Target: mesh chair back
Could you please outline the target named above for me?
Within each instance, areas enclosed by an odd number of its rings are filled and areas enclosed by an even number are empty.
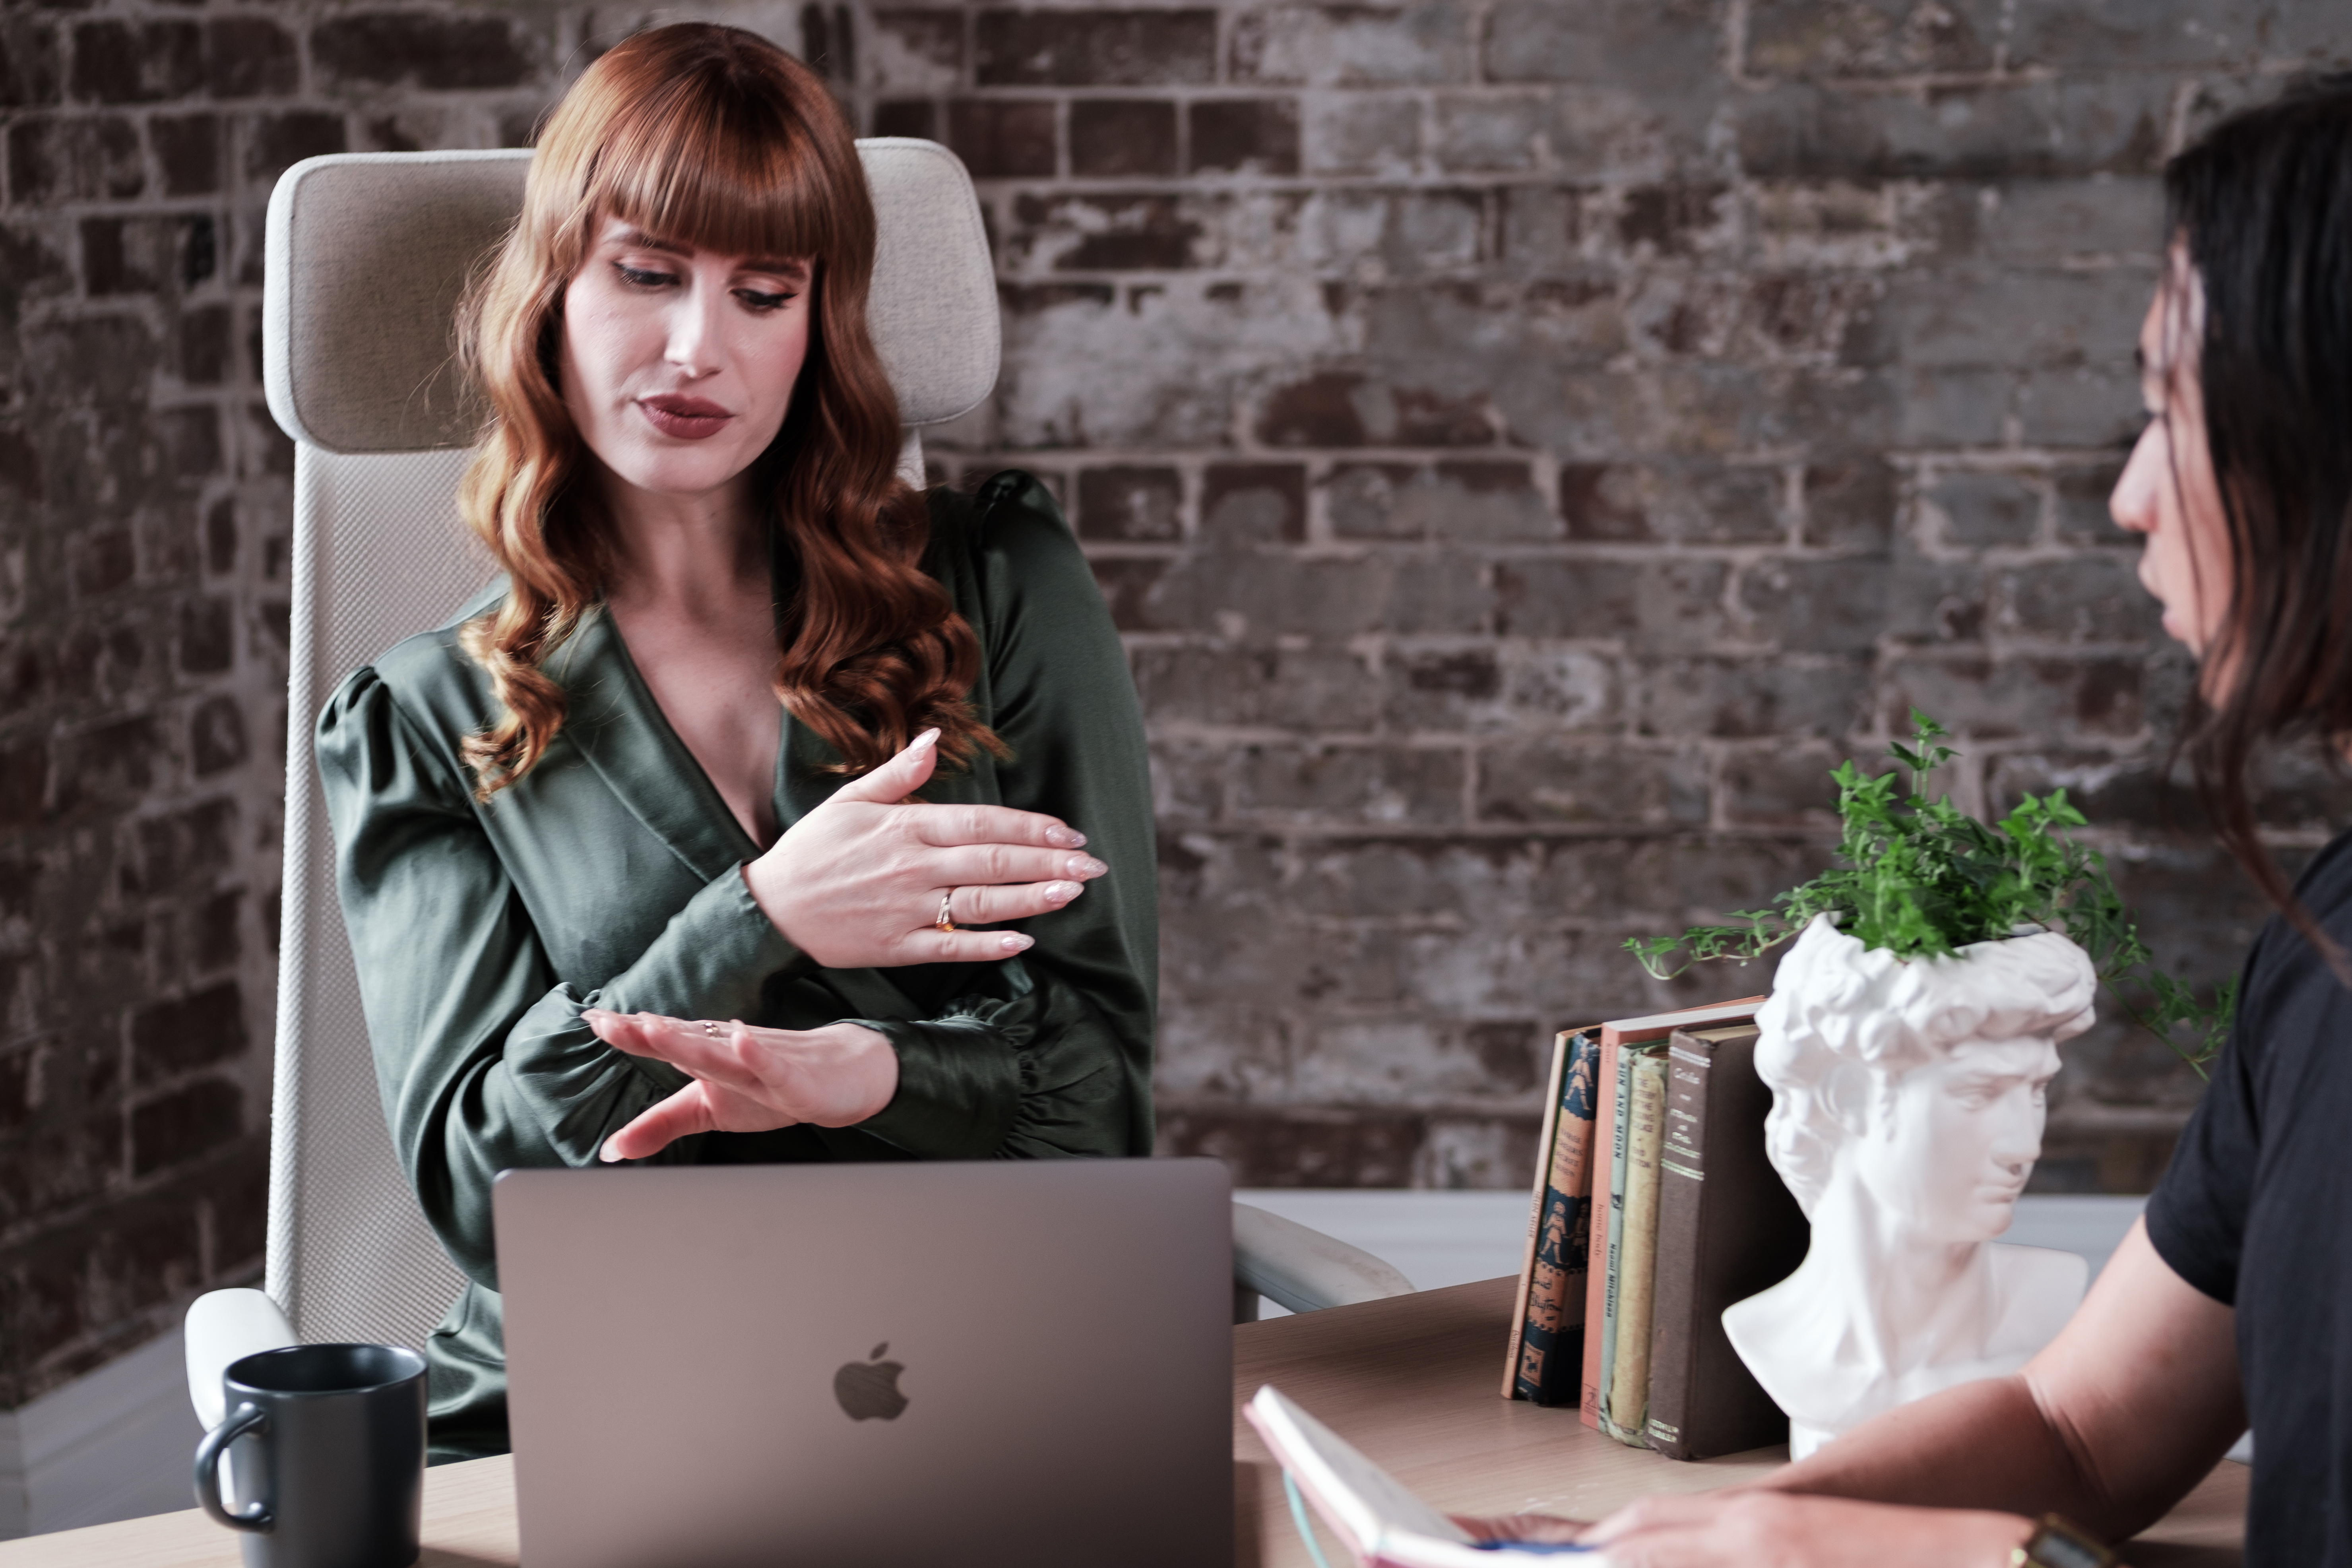
[[[425,1222],[391,1149],[334,883],[331,840],[310,752],[312,721],[337,680],[402,637],[445,622],[491,570],[457,517],[455,491],[479,405],[453,358],[453,311],[472,267],[509,228],[520,207],[528,152],[338,155],[299,163],[279,180],[269,206],[264,322],[265,382],[273,416],[297,444],[284,876],[267,1283],[302,1340],[421,1343],[463,1284]],[[859,142],[880,227],[868,321],[909,426],[900,468],[919,483],[921,451],[911,426],[952,418],[978,405],[994,385],[999,345],[995,284],[976,201],[962,166],[943,147],[908,138]]]

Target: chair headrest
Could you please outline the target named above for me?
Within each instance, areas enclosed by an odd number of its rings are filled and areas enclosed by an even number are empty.
[[[265,388],[273,416],[292,438],[339,454],[414,451],[468,445],[477,413],[454,356],[454,313],[472,266],[510,229],[519,213],[530,153],[522,151],[335,154],[299,162],[278,179],[268,207],[263,329]],[[996,286],[976,199],[962,163],[938,143],[909,138],[872,138],[857,142],[877,215],[877,254],[868,308],[869,327],[908,425],[935,424],[967,412],[988,395],[997,376],[1000,343]]]

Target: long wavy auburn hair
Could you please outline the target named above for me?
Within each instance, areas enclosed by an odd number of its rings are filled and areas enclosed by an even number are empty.
[[[757,466],[775,553],[792,563],[772,685],[793,717],[835,748],[851,773],[878,765],[926,725],[940,727],[942,756],[961,765],[979,748],[1003,749],[965,701],[979,669],[978,638],[921,563],[929,532],[923,497],[894,474],[900,439],[896,400],[868,333],[866,310],[877,242],[874,211],[852,132],[819,79],[769,42],[735,27],[685,23],[638,33],[602,56],[567,92],[540,136],[517,226],[471,288],[461,316],[460,350],[489,405],[486,435],[459,489],[462,514],[509,576],[503,604],[462,628],[462,647],[488,674],[504,717],[465,744],[481,799],[520,780],[541,759],[564,721],[567,694],[543,667],[602,598],[618,557],[583,445],[557,385],[563,293],[608,217],[665,239],[720,254],[810,258],[814,296],[807,355],[780,432]]]

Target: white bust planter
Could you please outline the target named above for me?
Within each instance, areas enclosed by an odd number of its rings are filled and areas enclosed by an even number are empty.
[[[2056,1045],[2090,1026],[2095,973],[2082,948],[2053,931],[1970,945],[1951,957],[1903,960],[1843,933],[1824,915],[1807,927],[1780,966],[1771,995],[1759,1013],[1756,1067],[1776,1097],[1767,1127],[1769,1157],[1813,1226],[1807,1259],[1785,1282],[1727,1309],[1724,1321],[1734,1348],[1791,1420],[1790,1452],[1796,1458],[1883,1411],[1962,1382],[2012,1373],[2057,1333],[2083,1297],[2087,1266],[2074,1254],[1997,1244],[2040,1152],[2046,1086],[2060,1066]]]

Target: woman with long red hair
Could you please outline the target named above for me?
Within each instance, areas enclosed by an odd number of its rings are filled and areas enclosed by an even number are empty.
[[[816,78],[753,34],[693,23],[636,34],[592,65],[544,127],[518,225],[467,301],[464,342],[491,413],[459,500],[503,576],[448,626],[402,643],[344,681],[319,720],[317,751],[338,847],[340,883],[394,1147],[440,1239],[471,1283],[428,1342],[436,1456],[457,1458],[505,1447],[504,1363],[490,1225],[489,1182],[503,1168],[639,1159],[698,1163],[1147,1154],[1155,970],[1153,846],[1142,728],[1122,652],[1086,563],[1038,482],[1007,471],[970,497],[899,481],[898,407],[865,324],[876,221],[851,131]]]

